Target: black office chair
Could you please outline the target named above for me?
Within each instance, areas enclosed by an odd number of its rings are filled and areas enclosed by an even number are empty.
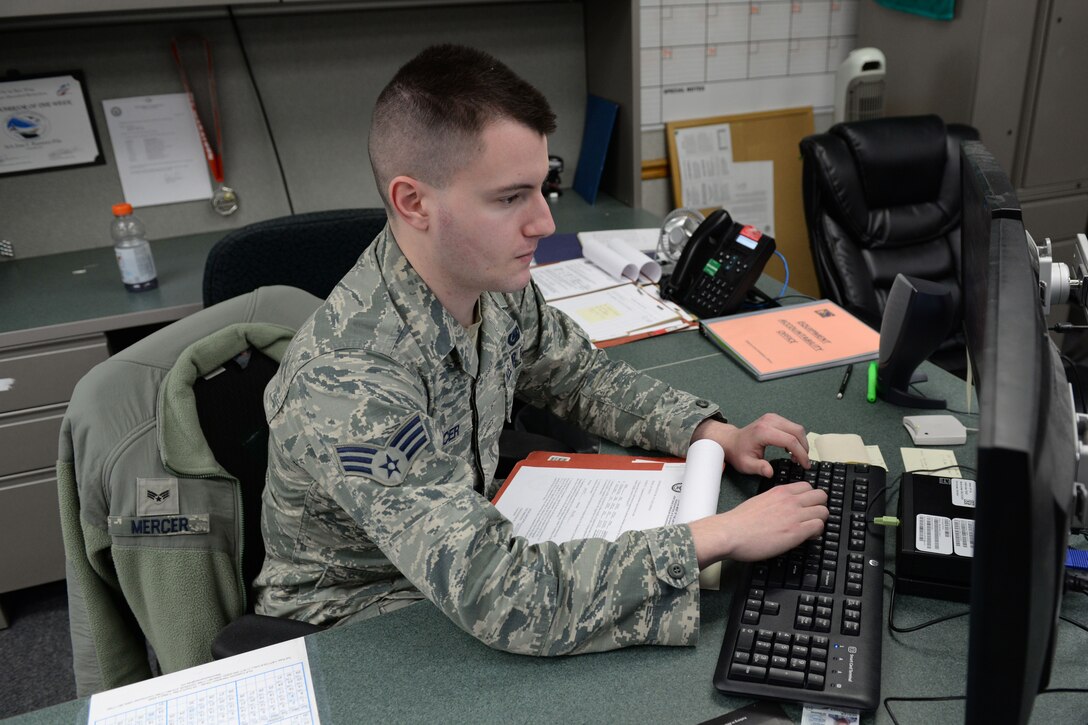
[[[889,291],[898,273],[938,283],[952,290],[958,317],[962,308],[960,289],[960,230],[961,220],[959,144],[964,140],[978,139],[978,132],[968,125],[946,124],[935,114],[838,123],[826,133],[805,137],[800,144],[803,161],[803,192],[806,223],[821,294],[839,304],[875,329],[879,329]],[[953,373],[962,375],[966,367],[963,334],[958,320],[931,360]]]
[[[387,217],[384,209],[344,209],[292,215],[254,223],[227,234],[212,247],[205,264],[203,286],[203,302],[206,307],[262,286],[285,285],[302,289],[322,299],[326,298],[340,279],[348,272],[386,223]]]

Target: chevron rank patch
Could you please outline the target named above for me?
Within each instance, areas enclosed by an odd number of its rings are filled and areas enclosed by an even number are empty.
[[[175,515],[180,513],[179,487],[177,478],[138,478],[136,482],[137,487],[136,508],[137,517],[150,516]]]
[[[384,485],[393,486],[402,482],[413,460],[428,439],[425,427],[420,416],[417,414],[397,430],[391,437],[385,447],[349,444],[335,447],[343,472],[347,475],[367,476]]]

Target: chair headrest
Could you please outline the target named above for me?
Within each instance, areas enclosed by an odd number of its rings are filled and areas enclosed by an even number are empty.
[[[848,230],[857,244],[864,248],[899,247],[912,245],[946,235],[960,224],[959,146],[962,140],[978,137],[974,128],[957,124],[946,126],[938,115],[895,117],[835,124],[827,133],[806,137],[801,144],[808,183],[815,183],[819,189],[818,212],[829,215]]]
[[[939,116],[930,115],[914,117],[895,117],[862,122],[836,124],[829,131],[844,140],[853,155],[867,205],[872,209],[929,202],[939,197],[948,153],[946,127]]]

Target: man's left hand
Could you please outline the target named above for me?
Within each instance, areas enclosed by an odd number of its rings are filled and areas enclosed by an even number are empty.
[[[773,475],[773,467],[764,457],[766,447],[774,446],[786,449],[794,459],[805,468],[809,468],[808,447],[805,428],[774,413],[768,413],[743,428],[711,419],[704,420],[695,430],[692,436],[692,442],[702,439],[712,439],[721,445],[725,453],[725,461],[739,472],[769,477]]]

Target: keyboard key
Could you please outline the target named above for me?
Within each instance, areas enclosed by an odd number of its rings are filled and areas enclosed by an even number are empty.
[[[812,647],[810,650],[810,659],[814,662],[826,662],[828,651],[826,647],[823,648],[819,647]],[[817,639],[814,636],[813,640]],[[828,638],[821,638],[826,640]]]
[[[804,686],[805,676],[803,672],[779,668],[771,667],[768,672],[768,681],[777,684],[800,688]]]
[[[742,615],[742,623],[755,625],[760,623],[760,612],[757,610],[751,610],[745,609]]]
[[[858,636],[860,633],[860,623],[852,621],[843,621],[841,629],[842,634],[852,636]]]
[[[765,680],[767,675],[767,668],[757,666],[734,663],[730,669],[730,678],[747,681],[757,682],[761,682]]]
[[[812,690],[824,690],[824,683],[825,679],[823,675],[809,673],[806,682],[806,688]]]

